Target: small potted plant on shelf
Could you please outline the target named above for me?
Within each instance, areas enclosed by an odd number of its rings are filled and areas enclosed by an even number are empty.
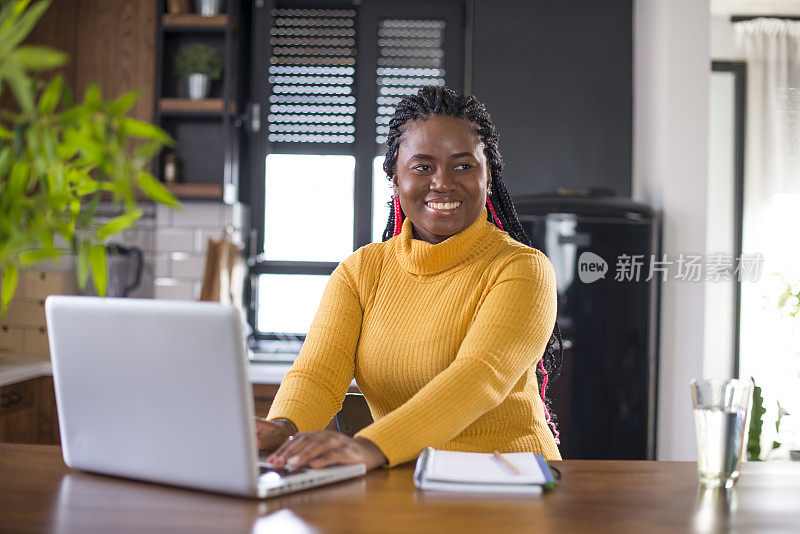
[[[203,43],[194,43],[181,47],[174,58],[174,65],[176,74],[187,79],[189,98],[195,100],[206,98],[209,92],[210,81],[220,79],[223,63],[221,54],[212,47]]]

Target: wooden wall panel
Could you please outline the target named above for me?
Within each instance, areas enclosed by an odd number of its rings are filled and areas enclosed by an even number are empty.
[[[61,50],[69,55],[69,61],[64,70],[65,80],[68,87],[75,91],[76,44],[78,5],[80,0],[54,0],[43,16],[34,28],[27,40],[28,43],[52,47]]]
[[[133,89],[140,90],[140,97],[131,115],[141,120],[152,121],[154,109],[156,44],[158,8],[159,3],[153,0],[79,0],[78,18],[79,23],[76,38],[76,90],[80,96],[91,82],[98,82],[105,98],[115,97]]]
[[[54,0],[27,38],[24,44],[32,44],[56,48],[69,55],[68,63],[64,68],[65,82],[74,92],[75,64],[74,58],[75,44],[75,34],[78,0]],[[18,111],[18,106],[8,86],[4,82],[2,95],[0,99],[0,108]],[[50,79],[52,73],[43,73],[42,78],[46,80]]]
[[[132,111],[132,116],[149,122],[153,121],[156,69],[157,22],[159,3],[155,0],[54,0],[28,38],[27,43],[55,47],[69,54],[70,60],[64,71],[66,83],[80,100],[88,84],[95,82],[99,84],[106,99],[114,98],[134,88],[140,91],[139,100]]]

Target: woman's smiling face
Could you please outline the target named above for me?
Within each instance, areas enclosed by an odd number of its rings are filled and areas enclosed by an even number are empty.
[[[415,238],[432,243],[438,243],[464,230],[477,220],[485,207],[489,174],[482,141],[468,121],[447,116],[431,116],[423,120],[411,121],[405,124],[398,151],[396,170],[393,179],[394,189],[399,198],[402,209],[413,225]]]

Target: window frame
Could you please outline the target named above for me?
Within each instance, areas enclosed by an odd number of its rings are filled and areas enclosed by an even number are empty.
[[[248,128],[247,153],[242,162],[247,168],[248,184],[242,188],[240,200],[250,206],[249,274],[245,294],[247,317],[254,340],[282,339],[289,335],[304,339],[304,334],[258,332],[256,327],[257,313],[257,277],[262,274],[307,274],[330,275],[339,262],[277,261],[264,259],[264,234],[265,174],[266,156],[273,153],[288,154],[350,155],[355,158],[354,189],[353,251],[372,242],[372,202],[373,158],[385,154],[385,147],[375,143],[375,118],[377,114],[377,86],[378,22],[386,18],[432,19],[446,20],[444,43],[445,84],[457,91],[463,91],[465,67],[465,40],[466,2],[462,0],[442,0],[435,2],[420,0],[371,0],[347,5],[346,1],[327,0],[279,2],[275,0],[255,0],[252,22],[250,80],[250,115],[258,118],[258,128]],[[269,84],[268,62],[272,52],[268,37],[272,23],[272,11],[278,3],[289,8],[326,9],[344,8],[356,10],[356,50],[355,95],[356,99],[355,128],[355,143],[347,145],[328,143],[274,143],[267,139]]]

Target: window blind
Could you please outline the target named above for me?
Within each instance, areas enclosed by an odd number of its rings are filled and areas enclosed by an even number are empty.
[[[418,88],[429,85],[445,85],[444,44],[445,20],[384,19],[379,22],[378,33],[377,85],[376,143],[381,144],[385,143],[389,128],[388,125],[397,104],[404,96],[417,93]]]
[[[270,33],[272,52],[269,62],[269,90],[268,138],[269,142],[351,144],[355,142],[355,129],[354,120],[356,108],[355,87],[356,43],[355,9],[285,9],[279,8],[272,11],[273,23]]]

